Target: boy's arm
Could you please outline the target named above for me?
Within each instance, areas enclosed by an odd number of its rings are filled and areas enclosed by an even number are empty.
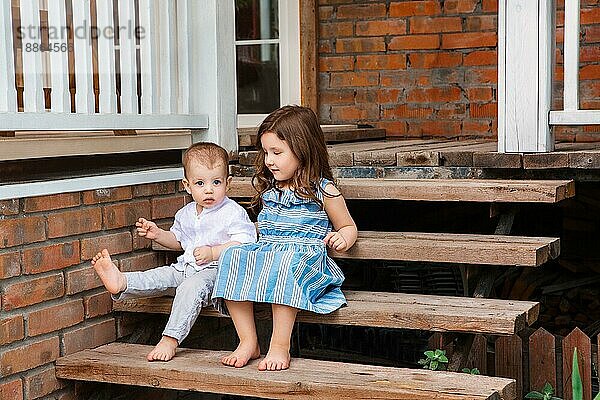
[[[136,223],[137,232],[140,237],[144,237],[148,239],[153,240],[163,246],[173,250],[179,251],[183,250],[180,243],[173,232],[164,230],[156,225],[153,221],[146,220],[145,218],[140,218]]]
[[[241,244],[240,242],[236,241],[232,241],[219,245],[210,247],[212,259],[212,261],[217,261],[219,258],[222,252],[229,247],[234,246],[232,245],[237,245]]]
[[[177,239],[174,233],[170,231],[163,230],[162,229],[162,234],[154,240],[161,245],[175,251],[182,251],[183,249],[180,242]]]

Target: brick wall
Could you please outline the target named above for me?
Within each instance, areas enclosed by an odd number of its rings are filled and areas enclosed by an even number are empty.
[[[497,0],[409,0],[399,1],[347,0],[319,0],[319,110],[322,123],[364,123],[387,129],[388,136],[419,137],[497,137]],[[581,109],[600,109],[600,3],[596,0],[582,0],[581,26],[582,35],[580,85]],[[600,140],[600,126],[560,128],[556,130],[558,140]],[[562,50],[564,10],[564,0],[558,0],[557,29],[558,46],[556,80],[562,80]],[[558,82],[554,94],[554,109],[562,104],[562,82]]]
[[[94,254],[106,246],[122,270],[141,270],[161,265],[165,262],[150,247],[150,241],[137,236],[133,226],[138,217],[144,216],[169,226],[169,220],[188,198],[176,182],[161,183],[0,201],[0,400],[36,399],[52,394],[54,399],[75,399],[72,385],[55,379],[53,363],[58,357],[111,342],[131,332],[131,324],[112,315],[112,302],[109,295],[103,288],[90,263]]]

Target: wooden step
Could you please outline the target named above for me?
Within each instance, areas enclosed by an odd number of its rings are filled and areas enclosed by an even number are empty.
[[[493,265],[535,267],[542,265],[549,260],[557,258],[560,253],[560,240],[556,238],[491,235],[455,234],[443,233],[419,233],[360,231],[356,243],[348,252],[339,252],[329,249],[329,255],[334,258],[428,262],[469,264],[476,265]],[[161,251],[170,250],[153,241],[152,248]]]
[[[446,201],[485,202],[504,202],[509,203],[524,202],[556,203],[575,195],[575,185],[573,180],[518,180],[434,179],[363,179],[339,178],[338,183],[340,190],[346,199],[381,200],[386,199],[416,201]],[[228,194],[231,198],[242,197],[252,197],[256,193],[251,183],[251,178],[244,178],[236,177]]]
[[[504,335],[515,334],[536,321],[539,314],[539,303],[535,302],[463,297],[440,296],[379,292],[353,291],[344,291],[349,305],[327,315],[322,315],[309,312],[300,312],[297,318],[298,322],[326,324],[377,327],[448,332],[462,332]],[[172,297],[156,297],[123,300],[114,302],[113,307],[114,311],[170,314]],[[270,306],[263,304],[257,304],[256,315],[258,319],[271,319]],[[221,316],[212,308],[207,308],[202,311],[202,316]]]
[[[144,345],[113,343],[91,350],[87,350],[57,359],[56,374],[57,378],[141,386],[278,399],[400,399],[405,400],[424,399],[473,400],[494,399],[511,400],[516,398],[516,385],[514,380],[461,373],[385,367],[303,359],[293,359],[290,369],[286,371],[261,372],[256,369],[256,359],[243,369],[223,366],[219,360],[230,352],[186,349],[178,349],[176,357],[167,363],[146,361],[145,356],[153,347]]]
[[[327,143],[335,143],[356,141],[377,140],[386,138],[386,133],[385,129],[371,128],[360,128],[356,125],[321,125]],[[238,128],[238,142],[240,147],[254,147],[256,143],[257,126],[250,128]]]

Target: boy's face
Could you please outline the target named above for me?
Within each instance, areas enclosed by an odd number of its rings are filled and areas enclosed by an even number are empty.
[[[187,169],[186,176],[183,180],[184,187],[198,205],[199,211],[203,208],[210,208],[214,207],[222,202],[226,195],[231,178],[227,176],[227,166],[221,165],[217,165],[213,168],[209,168],[196,162],[191,162]]]

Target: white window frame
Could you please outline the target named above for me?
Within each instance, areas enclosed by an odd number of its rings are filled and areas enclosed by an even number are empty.
[[[236,41],[236,48],[238,45],[259,44],[279,44],[280,80],[280,105],[293,104],[301,104],[301,69],[300,46],[300,0],[278,0],[279,24],[279,39],[249,40]],[[238,128],[249,127],[256,127],[263,121],[267,114],[238,114],[237,123]],[[237,104],[237,89],[236,91],[236,106]]]

